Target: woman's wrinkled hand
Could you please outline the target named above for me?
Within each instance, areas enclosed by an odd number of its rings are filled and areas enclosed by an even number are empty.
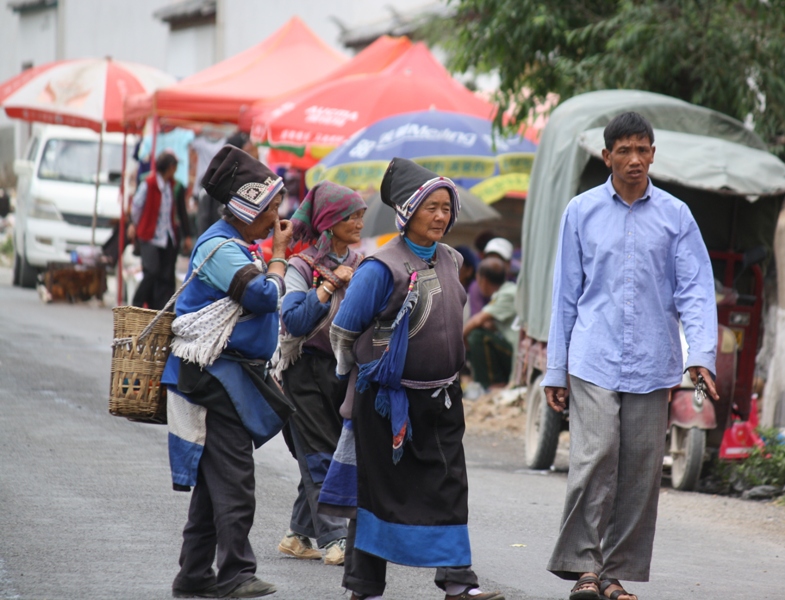
[[[333,272],[336,277],[341,281],[342,281],[344,286],[349,283],[354,273],[354,269],[348,266],[340,265]]]
[[[291,241],[293,233],[293,226],[289,220],[282,220],[280,219],[275,221],[273,236],[273,257],[285,257],[286,250]]]

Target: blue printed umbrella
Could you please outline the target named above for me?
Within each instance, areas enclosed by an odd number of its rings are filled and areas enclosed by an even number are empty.
[[[310,187],[325,179],[356,189],[378,189],[389,161],[396,156],[413,160],[438,174],[449,178],[467,188],[496,176],[515,173],[529,174],[537,144],[521,137],[505,138],[493,134],[491,121],[459,113],[430,110],[402,114],[383,119],[360,131],[307,172],[306,181]]]

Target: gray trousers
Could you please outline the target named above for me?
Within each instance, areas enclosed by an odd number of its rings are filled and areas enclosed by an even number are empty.
[[[645,394],[620,393],[607,390],[570,375],[570,460],[565,505],[559,536],[547,569],[561,578],[576,580],[582,573],[593,572],[605,579],[609,578],[632,581],[648,581],[657,513],[668,413],[668,390],[664,389]]]
[[[193,489],[187,523],[184,529],[180,561],[181,568],[173,583],[173,588],[184,591],[200,590],[216,583],[220,596],[227,594],[256,574],[257,562],[248,538],[253,523],[255,510],[255,483],[252,439],[233,408],[229,411],[207,410],[205,445],[198,469],[197,482]],[[217,558],[218,574],[213,569],[213,561]]]
[[[333,541],[347,536],[347,519],[338,517],[317,513],[319,495],[323,484],[314,482],[306,458],[306,453],[296,427],[290,422],[291,432],[301,476],[298,488],[298,495],[294,502],[290,524],[290,529],[297,534],[316,539],[318,547],[322,548]]]

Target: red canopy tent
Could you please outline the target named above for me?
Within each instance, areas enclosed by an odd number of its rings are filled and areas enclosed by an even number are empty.
[[[130,122],[137,122],[153,116],[181,121],[238,123],[242,112],[259,99],[274,97],[303,89],[345,63],[348,59],[331,48],[322,40],[298,17],[294,17],[261,43],[151,95],[133,95],[126,103],[126,119]]]
[[[308,90],[289,102],[283,103],[270,112],[274,117],[268,120],[267,114],[258,115],[252,124],[255,137],[272,147],[302,154],[307,151],[314,157],[323,156],[326,152],[342,143],[359,130],[383,118],[396,114],[426,110],[431,108],[488,118],[492,118],[496,107],[474,94],[453,78],[422,42],[413,45],[396,60],[381,72],[349,75],[339,79],[331,77],[327,81]]]
[[[384,35],[380,37],[348,61],[324,77],[310,85],[306,89],[288,93],[275,97],[266,97],[256,102],[241,115],[239,125],[242,130],[249,131],[254,120],[258,122],[265,122],[269,120],[284,107],[315,87],[322,84],[351,75],[368,74],[381,72],[413,46],[408,37],[392,37]]]

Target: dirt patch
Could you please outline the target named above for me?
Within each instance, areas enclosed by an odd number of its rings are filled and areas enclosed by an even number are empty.
[[[467,431],[473,433],[504,433],[519,437],[524,433],[526,424],[525,405],[525,398],[526,388],[514,388],[507,390],[500,390],[479,396],[476,400],[464,400],[464,408]]]

